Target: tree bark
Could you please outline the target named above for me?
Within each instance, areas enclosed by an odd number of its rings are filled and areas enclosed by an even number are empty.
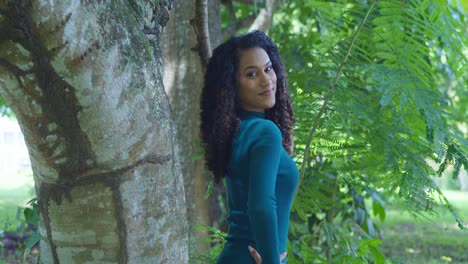
[[[206,169],[201,146],[199,122],[200,116],[200,97],[203,84],[204,69],[197,51],[197,36],[194,28],[190,21],[195,17],[195,1],[174,1],[174,7],[170,13],[170,19],[164,31],[161,44],[164,56],[164,80],[165,88],[170,100],[177,124],[177,139],[182,152],[181,161],[185,184],[186,200],[191,202],[187,204],[191,238],[192,242],[196,243],[198,239],[206,237],[206,232],[194,230],[194,226],[198,224],[212,225],[209,216],[209,209],[217,204],[212,204],[204,198],[207,185],[211,177],[210,172]],[[217,45],[221,41],[220,32],[220,0],[210,0],[208,4],[211,45]],[[197,244],[197,250],[202,251],[207,250],[207,245]]]
[[[40,215],[41,263],[188,263],[186,211],[178,148],[175,142],[174,124],[162,83],[162,65],[159,43],[160,33],[167,19],[171,1],[37,1],[16,0],[0,2],[0,92],[16,115],[26,140],[32,164]]]
[[[191,245],[197,245],[197,250],[202,251],[207,249],[206,245],[202,246],[196,242],[200,239],[206,237],[206,232],[197,231],[193,228],[198,224],[208,224],[208,205],[204,197],[206,184],[209,180],[209,174],[204,168],[202,150],[200,145],[199,126],[199,98],[203,81],[203,72],[198,55],[193,49],[196,45],[196,36],[190,21],[194,16],[194,1],[174,1],[174,7],[170,13],[171,18],[164,31],[161,44],[163,53],[164,77],[164,85],[174,113],[177,130],[177,139],[182,155],[180,156],[184,181],[185,196],[187,201],[187,208]]]
[[[202,67],[205,68],[211,55],[211,49],[208,23],[208,0],[196,0],[195,9],[195,15],[192,21],[193,21],[194,28],[197,36],[198,42],[197,49],[202,63]]]
[[[222,230],[222,231],[226,232],[228,231],[228,227],[226,219],[227,215],[226,191],[223,185],[219,184],[215,184],[210,197],[208,214],[209,212],[209,222],[210,226],[212,226]],[[212,48],[216,48],[222,41],[223,36],[221,26],[221,8],[222,0],[209,0],[208,3],[209,29],[210,33],[211,45]]]

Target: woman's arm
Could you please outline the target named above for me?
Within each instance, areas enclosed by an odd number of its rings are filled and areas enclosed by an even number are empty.
[[[248,155],[249,163],[249,182],[248,213],[250,222],[256,244],[256,249],[265,263],[272,264],[279,264],[280,257],[278,235],[278,223],[276,205],[276,196],[275,191],[277,174],[282,146],[282,136],[277,126],[271,121],[263,120],[256,124],[252,137],[253,142]]]

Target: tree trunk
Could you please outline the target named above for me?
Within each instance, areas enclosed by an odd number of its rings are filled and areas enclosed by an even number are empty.
[[[162,83],[162,63],[158,45],[161,30],[167,19],[171,1],[39,1],[14,0],[0,2],[0,92],[17,116],[27,144],[32,164],[40,215],[41,263],[188,263],[186,212],[183,185],[172,116]]]
[[[210,206],[209,201],[204,198],[204,194],[211,175],[204,166],[203,150],[200,145],[201,141],[199,131],[200,98],[203,82],[204,70],[198,53],[193,49],[197,47],[197,37],[190,21],[195,15],[195,1],[174,1],[174,7],[170,13],[171,18],[163,33],[161,44],[164,56],[164,80],[165,88],[170,100],[174,113],[177,126],[177,138],[182,154],[181,158],[182,170],[184,177],[186,200],[191,202],[187,203],[189,224],[191,232],[191,240],[196,244],[197,240],[206,236],[206,232],[196,231],[192,228],[197,224],[203,224],[210,225],[208,210]],[[219,16],[220,0],[210,1],[210,14],[216,14],[216,7]],[[198,250],[205,250],[207,245],[198,245]],[[215,34],[211,39],[220,39]],[[216,23],[220,24],[220,19]]]
[[[226,191],[223,185],[218,184],[213,186],[213,188],[209,203],[210,204],[209,213],[209,221],[210,225],[219,229],[225,232],[229,231],[226,219],[227,217],[227,210]],[[213,49],[217,47],[221,43],[222,39],[221,22],[221,0],[209,0],[208,3],[209,26],[210,34],[211,46]]]

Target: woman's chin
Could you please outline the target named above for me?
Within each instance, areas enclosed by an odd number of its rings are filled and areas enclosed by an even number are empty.
[[[267,110],[273,108],[275,105],[275,101],[268,103],[265,109]]]

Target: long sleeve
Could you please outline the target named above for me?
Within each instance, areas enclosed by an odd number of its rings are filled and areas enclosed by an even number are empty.
[[[276,181],[282,146],[282,139],[281,134],[277,126],[273,123],[269,121],[261,121],[256,126],[253,141],[249,151],[249,165],[248,169],[249,177],[248,208],[248,213],[251,226],[256,244],[256,249],[262,257],[262,263],[271,264],[279,263],[280,257],[278,235],[277,203],[275,193]]]

